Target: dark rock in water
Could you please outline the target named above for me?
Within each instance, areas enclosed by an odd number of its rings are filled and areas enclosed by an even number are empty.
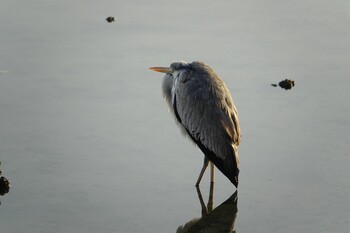
[[[2,177],[4,176],[0,177],[0,194],[1,196],[9,192],[10,188],[10,181],[4,177]],[[0,167],[0,175],[2,175],[2,172]],[[1,161],[0,164],[1,166]]]
[[[271,86],[276,87],[277,87],[277,84],[271,84]]]
[[[0,195],[3,195],[9,192],[10,188],[10,184],[9,180],[8,180],[4,177],[0,177]]]
[[[284,80],[280,82],[279,81],[279,85],[280,87],[286,89],[284,90],[288,90],[295,86],[295,82],[294,81],[289,79],[286,79]]]
[[[106,21],[109,23],[111,23],[115,21],[114,17],[110,16],[106,18]]]

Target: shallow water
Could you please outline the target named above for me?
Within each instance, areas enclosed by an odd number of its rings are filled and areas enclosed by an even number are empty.
[[[202,164],[203,157],[199,150],[181,136],[161,97],[161,75],[147,70],[151,66],[165,66],[176,60],[201,60],[211,65],[222,77],[231,91],[238,110],[243,136],[239,150],[241,169],[235,225],[236,232],[349,232],[350,226],[350,160],[349,156],[350,106],[349,102],[350,68],[350,3],[346,1],[242,1],[176,1],[164,3],[158,0],[145,2],[105,1],[16,1],[2,0],[0,10],[0,125],[0,159],[3,173],[11,182],[12,186],[9,194],[0,197],[0,232],[175,232],[179,227],[203,214],[194,184]],[[236,191],[227,179],[217,172],[214,194],[214,207],[218,207]],[[294,79],[296,86],[290,91],[270,86],[286,78]],[[204,202],[209,199],[209,177],[205,176],[201,186]],[[115,16],[116,22],[106,23],[105,17]]]

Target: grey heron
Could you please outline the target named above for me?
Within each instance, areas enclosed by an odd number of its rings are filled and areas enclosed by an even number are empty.
[[[182,132],[188,135],[204,154],[204,163],[195,186],[198,186],[207,167],[210,161],[211,167],[211,182],[214,182],[214,164],[237,188],[239,171],[238,146],[241,138],[239,121],[236,108],[232,99],[230,92],[218,74],[211,68],[203,62],[195,61],[191,63],[181,62],[174,62],[168,67],[151,67],[150,69],[154,71],[165,73],[162,85],[163,95],[170,109],[174,115]]]

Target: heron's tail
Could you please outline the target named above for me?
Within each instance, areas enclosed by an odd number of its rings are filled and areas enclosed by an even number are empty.
[[[238,187],[239,179],[238,180],[239,174],[239,163],[237,146],[233,145],[231,151],[230,149],[230,153],[226,155],[225,159],[223,159],[219,156],[216,155],[211,151],[205,148],[204,150],[200,147],[203,152],[215,165],[235,186],[236,188]]]
[[[200,140],[196,139],[191,135],[187,129],[188,134],[191,138],[197,145],[209,160],[214,163],[215,166],[234,184],[237,189],[239,181],[238,179],[239,173],[239,163],[237,146],[233,144],[230,147],[229,153],[226,155],[224,159],[220,158],[223,156],[218,156],[212,151],[205,147]]]
[[[236,188],[238,187],[239,179],[238,180],[239,174],[239,165],[238,150],[236,145],[232,145],[232,154],[230,154],[226,155],[226,157],[223,163],[224,167],[223,171],[222,171],[225,176],[234,184]],[[218,166],[219,170],[221,169]]]

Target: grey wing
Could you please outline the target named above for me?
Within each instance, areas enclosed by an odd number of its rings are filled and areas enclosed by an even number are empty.
[[[237,112],[230,95],[224,84],[222,83],[218,90],[210,91],[210,87],[201,87],[204,85],[193,87],[188,85],[176,93],[176,106],[178,118],[180,118],[182,124],[190,135],[197,140],[200,140],[205,147],[213,152],[220,158],[225,159],[232,147],[233,146],[237,146],[240,142],[240,130]],[[199,84],[193,83],[194,86]]]

